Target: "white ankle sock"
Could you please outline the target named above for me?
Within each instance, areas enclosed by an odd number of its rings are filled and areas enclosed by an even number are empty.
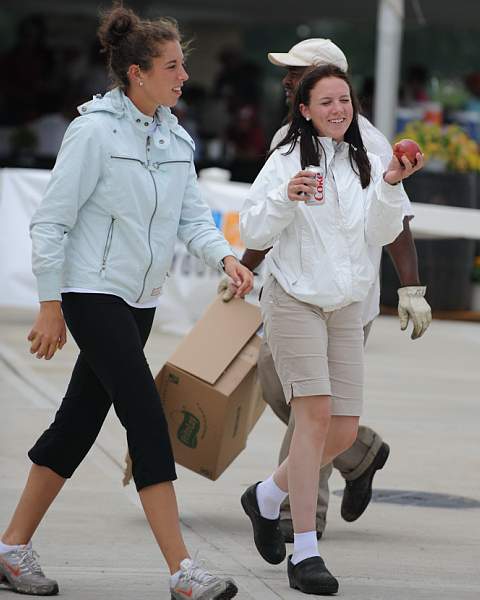
[[[256,492],[257,500],[260,512],[261,515],[265,518],[273,520],[279,518],[280,508],[282,503],[288,495],[288,493],[281,490],[275,482],[272,475],[266,480],[257,485]]]
[[[181,569],[170,576],[170,583],[171,587],[175,587],[177,585],[179,578],[181,574]]]
[[[180,563],[180,568],[177,572],[173,573],[170,577],[170,583],[171,587],[175,587],[177,584],[180,577],[182,573],[182,567],[186,568],[188,564],[192,562],[190,558],[187,555]]]
[[[292,564],[294,565],[308,558],[316,556],[320,556],[318,549],[318,542],[316,536],[316,530],[303,533],[294,533],[294,551],[291,560]]]
[[[24,546],[25,545],[7,545],[0,541],[0,553],[6,553]]]

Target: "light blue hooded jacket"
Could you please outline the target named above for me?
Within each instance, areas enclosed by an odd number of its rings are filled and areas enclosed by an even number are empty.
[[[167,108],[159,107],[155,117],[159,124],[153,129],[151,118],[140,112],[119,88],[79,106],[80,116],[71,123],[66,133],[44,197],[31,222],[32,254],[33,271],[37,280],[40,301],[61,300],[60,289],[65,288],[81,288],[114,294],[132,303],[150,303],[159,295],[172,260],[176,236],[182,240],[189,251],[212,267],[220,269],[223,257],[234,253],[214,224],[210,209],[201,199],[193,161],[194,142]]]

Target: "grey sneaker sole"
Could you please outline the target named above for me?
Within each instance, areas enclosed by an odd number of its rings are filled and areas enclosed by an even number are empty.
[[[18,583],[9,577],[9,575],[2,571],[0,574],[0,585],[5,587],[10,590],[20,594],[43,596],[51,596],[59,594],[59,589],[57,584],[50,586],[44,586],[44,587]]]
[[[211,598],[205,598],[205,600],[229,600],[234,597],[235,597],[238,591],[237,586],[233,582],[229,582],[226,590],[215,596]],[[185,596],[171,593],[171,600],[185,600]]]

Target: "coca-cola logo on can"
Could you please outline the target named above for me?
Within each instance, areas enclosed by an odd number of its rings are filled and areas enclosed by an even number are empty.
[[[314,199],[317,201],[323,201],[324,197],[324,177],[320,173],[316,173],[315,177],[316,181],[316,186],[314,195]]]
[[[315,177],[315,190],[312,196],[309,197],[305,202],[306,205],[311,206],[319,205],[324,203],[324,176],[321,171],[321,167],[317,166],[307,166],[306,170],[313,173]]]

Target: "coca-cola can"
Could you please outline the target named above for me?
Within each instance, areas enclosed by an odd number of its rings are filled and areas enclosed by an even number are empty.
[[[308,166],[303,170],[315,173],[315,189],[313,195],[309,197],[305,200],[305,204],[309,206],[318,206],[323,204],[325,200],[324,193],[324,176],[322,173],[322,168],[319,166]]]

